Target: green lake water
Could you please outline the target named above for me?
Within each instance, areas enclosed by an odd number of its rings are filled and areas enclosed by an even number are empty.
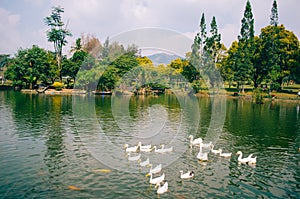
[[[0,91],[0,198],[195,198],[300,198],[300,142],[300,103],[269,102],[259,105],[246,100],[236,99],[227,99],[222,97],[200,98],[176,95],[146,96],[69,96],[33,95],[10,91]],[[173,146],[175,151],[164,154],[141,152],[141,160],[148,158],[154,166],[161,163],[163,168],[161,174],[155,174],[154,178],[165,172],[165,179],[169,184],[169,192],[158,197],[155,187],[150,185],[146,175],[150,168],[140,166],[138,162],[128,160],[123,147],[125,143],[134,146],[140,141],[145,144]],[[215,144],[215,149],[222,148],[224,152],[232,152],[231,158],[223,158],[210,153],[208,162],[199,162],[196,158],[199,148],[189,148],[189,135],[203,138],[205,143],[211,141]],[[241,151],[246,155],[253,153],[257,158],[257,164],[253,166],[238,164],[236,152]],[[195,174],[194,178],[186,180],[180,179],[179,170],[192,170]],[[73,190],[69,186],[77,187],[81,190]]]

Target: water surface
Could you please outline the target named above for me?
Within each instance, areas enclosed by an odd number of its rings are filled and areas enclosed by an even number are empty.
[[[145,176],[149,168],[141,168],[137,162],[128,162],[123,149],[124,142],[134,146],[139,140],[146,144],[174,146],[174,152],[167,154],[142,153],[142,161],[148,157],[154,165],[161,163],[169,185],[169,192],[159,197],[163,198],[299,198],[300,188],[300,154],[297,150],[300,146],[300,122],[299,103],[291,103],[269,102],[262,105],[254,104],[248,101],[233,99],[220,100],[216,97],[210,98],[194,98],[172,95],[131,97],[127,96],[63,96],[31,95],[8,91],[0,91],[0,194],[1,198],[157,198],[155,186],[150,186]],[[213,133],[215,148],[221,148],[225,151],[234,153],[229,160],[209,153],[209,162],[200,163],[196,158],[199,148],[189,149],[188,137],[191,133],[196,137],[208,138]],[[235,153],[240,150],[246,155],[253,153],[257,158],[257,166],[239,165]],[[180,180],[179,170],[194,170],[195,178],[188,180]],[[112,172],[94,172],[100,169],[108,169]],[[82,190],[71,190],[69,186],[76,186]],[[222,112],[224,107],[225,102],[225,116]]]

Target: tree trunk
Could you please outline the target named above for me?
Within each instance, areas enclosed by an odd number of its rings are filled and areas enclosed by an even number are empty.
[[[242,83],[242,93],[244,93],[244,83]]]

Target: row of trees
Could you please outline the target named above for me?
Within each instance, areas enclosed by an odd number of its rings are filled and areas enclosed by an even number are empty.
[[[286,30],[284,25],[279,25],[278,20],[278,12],[276,0],[273,1],[273,5],[271,10],[270,25],[262,29],[258,37],[254,35],[254,21],[250,1],[248,0],[246,6],[243,17],[241,21],[241,29],[237,41],[234,41],[228,50],[220,42],[220,34],[218,34],[216,22],[214,16],[211,23],[210,36],[207,36],[204,13],[202,16],[200,24],[200,31],[195,37],[192,47],[192,55],[186,58],[200,71],[201,77],[209,76],[210,86],[214,87],[215,81],[219,82],[214,74],[218,74],[214,71],[219,71],[224,80],[230,83],[235,82],[243,92],[245,83],[252,83],[255,89],[263,83],[270,85],[271,89],[280,89],[284,79],[294,80],[300,83],[300,54],[299,41],[293,32]]]
[[[125,89],[132,85],[138,88],[142,86],[149,86],[147,82],[151,81],[169,86],[172,84],[185,85],[187,80],[197,92],[202,89],[215,88],[223,85],[225,81],[231,85],[234,81],[242,92],[246,83],[250,83],[257,87],[264,83],[270,85],[272,89],[280,89],[284,78],[300,81],[300,52],[299,41],[293,32],[286,30],[284,25],[279,25],[278,18],[277,2],[274,0],[271,12],[270,23],[267,27],[263,28],[257,37],[254,33],[254,20],[250,2],[248,0],[241,23],[241,30],[237,40],[233,42],[229,49],[222,44],[215,17],[211,20],[209,33],[207,30],[204,12],[201,17],[199,30],[191,47],[191,52],[187,53],[185,58],[173,60],[170,64],[156,66],[146,57],[141,57],[138,52],[138,47],[134,45],[125,47],[116,42],[111,42],[108,37],[103,44],[94,35],[84,35],[76,40],[75,45],[71,48],[72,56],[68,58],[62,55],[62,48],[67,44],[66,37],[72,35],[63,22],[61,14],[64,12],[63,8],[57,7],[53,8],[51,15],[45,18],[45,24],[50,28],[47,32],[48,41],[54,43],[54,52],[45,50],[37,46],[27,49],[20,49],[13,59],[6,55],[1,55],[0,67],[7,67],[5,77],[13,82],[15,86],[32,89],[39,83],[52,84],[56,81],[66,81],[67,86],[71,88],[75,81],[77,86],[86,89],[111,90],[118,86]],[[119,81],[132,70],[137,67],[136,76],[128,78],[125,88]]]

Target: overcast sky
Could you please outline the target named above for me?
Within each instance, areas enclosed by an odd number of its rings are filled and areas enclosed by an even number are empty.
[[[82,33],[87,34],[92,34],[99,38],[102,44],[107,36],[111,38],[121,33],[132,30],[147,27],[153,27],[172,30],[191,38],[191,42],[196,33],[199,29],[199,23],[201,15],[204,11],[207,27],[209,29],[212,16],[216,17],[218,28],[222,38],[222,42],[228,47],[237,37],[240,31],[241,21],[247,0],[84,0],[84,1],[72,0],[0,0],[0,54],[15,54],[19,48],[26,48],[30,47],[34,44],[46,49],[53,50],[52,43],[47,42],[46,33],[47,27],[44,23],[43,19],[50,15],[52,6],[60,6],[64,8],[63,19],[64,22],[69,21],[68,29],[72,31],[73,37],[68,38],[69,47],[75,43],[76,38],[80,37]],[[284,24],[287,30],[293,31],[299,39],[300,33],[300,0],[277,0],[279,16],[279,23]],[[260,29],[268,25],[272,6],[273,0],[250,0],[255,22],[255,35],[260,34]]]

